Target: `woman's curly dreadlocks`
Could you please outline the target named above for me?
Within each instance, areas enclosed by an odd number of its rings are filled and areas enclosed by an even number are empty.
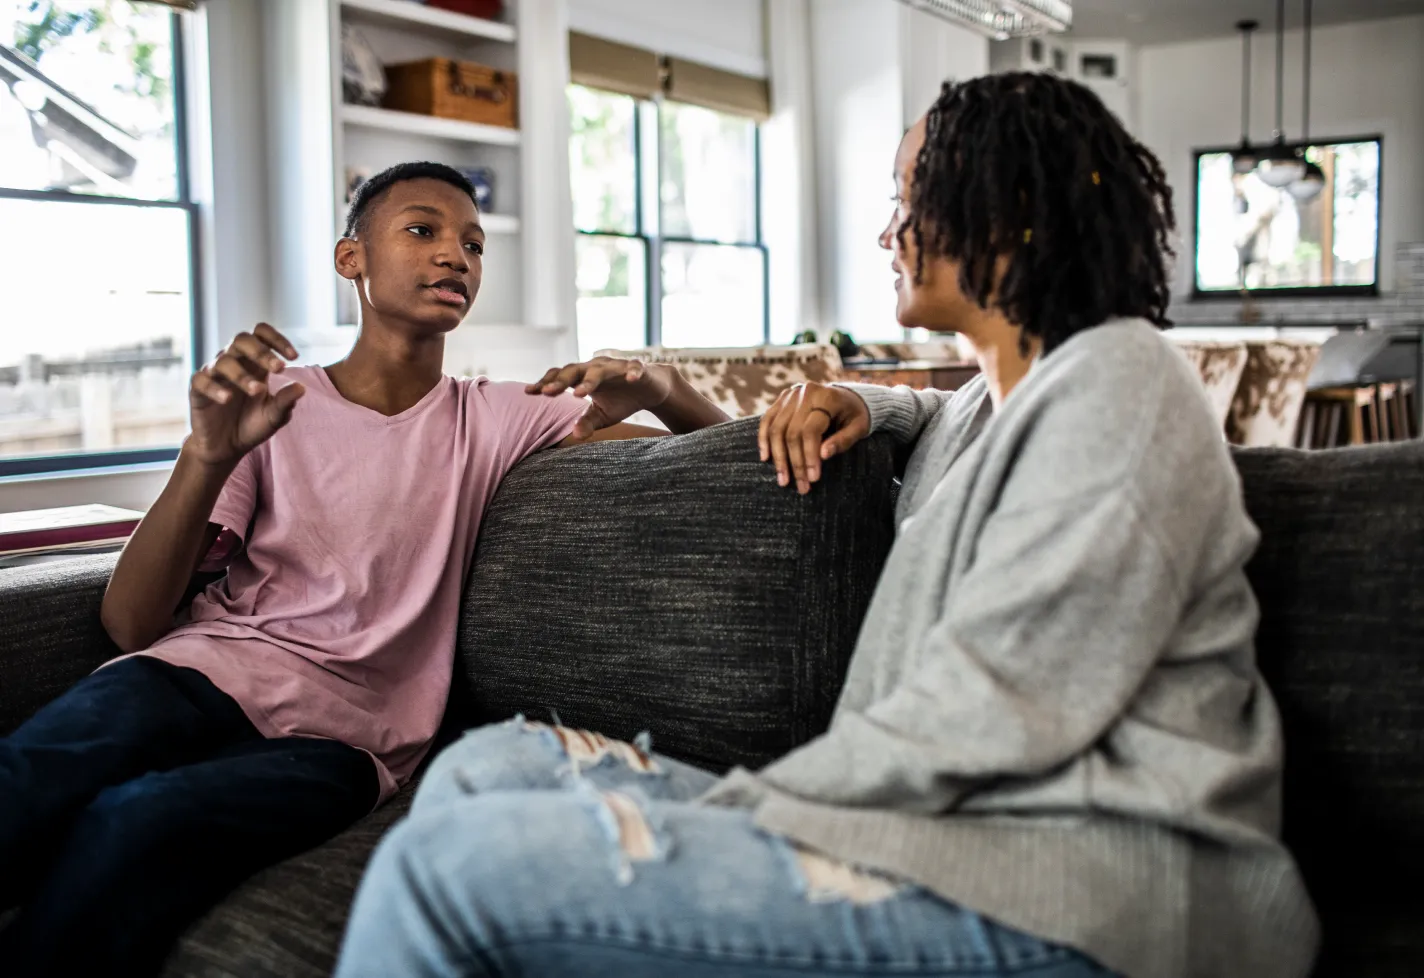
[[[1160,327],[1168,326],[1170,238],[1175,229],[1171,187],[1155,154],[1129,135],[1096,95],[1082,85],[1045,74],[1003,73],[945,85],[927,117],[926,138],[915,165],[908,220],[898,230],[901,240],[911,232],[918,249],[917,281],[922,275],[926,254],[960,262],[960,289],[986,309],[993,303],[1028,336],[1039,337],[1045,355],[1075,333],[1115,317],[1142,317]]]

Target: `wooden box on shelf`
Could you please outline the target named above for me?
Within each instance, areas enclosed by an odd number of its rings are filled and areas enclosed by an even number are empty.
[[[500,127],[517,128],[517,79],[514,73],[472,63],[443,58],[432,58],[419,61],[385,66],[388,88],[382,104],[385,108]]]

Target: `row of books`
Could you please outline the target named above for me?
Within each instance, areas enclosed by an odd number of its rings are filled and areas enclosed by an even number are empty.
[[[0,567],[57,557],[116,550],[124,544],[143,517],[142,512],[104,505],[91,504],[78,506],[0,514]]]

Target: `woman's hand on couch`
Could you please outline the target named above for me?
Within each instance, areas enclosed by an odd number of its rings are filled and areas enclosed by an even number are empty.
[[[779,486],[788,486],[794,478],[797,491],[804,495],[821,476],[821,462],[849,448],[870,434],[870,412],[862,398],[848,388],[810,382],[794,386],[783,392],[761,420],[758,436],[761,459],[775,464]]]

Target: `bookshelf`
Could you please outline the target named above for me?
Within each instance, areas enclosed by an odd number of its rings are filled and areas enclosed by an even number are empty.
[[[447,367],[486,363],[483,353],[452,353],[452,346],[507,346],[512,357],[564,362],[576,354],[572,208],[568,195],[567,10],[563,0],[506,0],[501,20],[483,20],[405,0],[304,0],[300,3],[264,3],[268,156],[273,160],[273,207],[282,217],[272,227],[274,315],[299,337],[310,332],[315,345],[334,350],[350,336],[358,310],[350,285],[337,277],[331,265],[331,249],[345,222],[348,182],[406,160],[434,160],[462,169],[485,168],[493,175],[493,199],[480,218],[488,236],[481,293],[464,326],[447,341]],[[439,57],[476,62],[519,75],[519,130],[345,103],[342,88],[342,28],[357,30],[384,65]]]
[[[376,107],[342,104],[341,119],[348,126],[383,132],[395,137],[404,135],[446,140],[454,142],[504,146],[518,146],[520,134],[517,130]]]

